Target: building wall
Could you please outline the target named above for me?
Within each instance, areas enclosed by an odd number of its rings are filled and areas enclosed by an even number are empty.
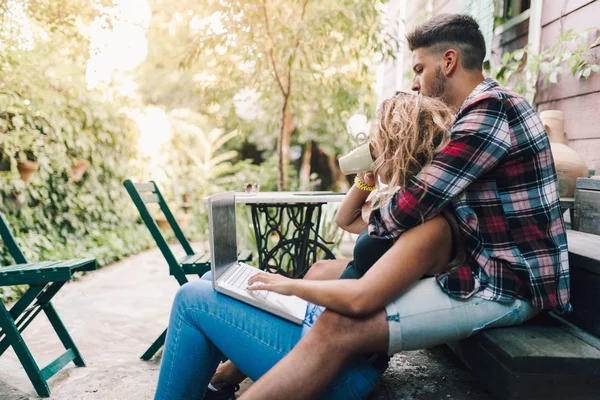
[[[496,65],[502,60],[502,55],[506,52],[512,52],[524,47],[528,43],[529,21],[529,12],[526,12],[526,18],[522,18],[522,21],[514,24],[509,27],[496,29],[494,33],[494,37],[492,42],[491,57],[491,61],[492,65]]]
[[[559,76],[558,84],[538,85],[536,103],[538,111],[550,109],[555,109],[563,111],[565,115],[565,128],[570,146],[583,156],[589,166],[593,166],[599,175],[600,173],[600,74],[592,73],[589,79],[578,79],[566,72]],[[548,48],[555,44],[557,35],[572,28],[576,32],[581,32],[590,27],[597,27],[596,31],[590,37],[597,37],[600,33],[600,1],[593,0],[548,1],[543,1],[542,15],[541,48]],[[596,47],[594,56],[600,61],[600,47]]]

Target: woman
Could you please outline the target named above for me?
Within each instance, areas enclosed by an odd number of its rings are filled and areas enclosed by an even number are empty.
[[[185,284],[177,294],[171,315],[156,395],[156,399],[202,399],[210,381],[214,387],[232,387],[246,375],[255,380],[259,379],[292,349],[310,330],[324,308],[348,316],[366,318],[386,307],[389,322],[393,325],[399,301],[410,301],[413,287],[419,286],[420,293],[431,293],[431,297],[445,296],[442,301],[450,301],[431,278],[419,281],[422,277],[447,271],[452,260],[460,259],[452,250],[459,247],[455,230],[444,216],[440,215],[400,235],[395,246],[403,255],[372,268],[363,268],[364,276],[359,279],[337,280],[292,280],[282,276],[261,273],[251,278],[249,290],[270,290],[286,295],[296,295],[310,302],[303,326],[299,326],[215,292],[207,279]],[[371,138],[376,158],[374,174],[389,184],[382,194],[383,200],[402,188],[413,175],[421,170],[448,141],[448,130],[453,123],[452,112],[439,101],[430,98],[401,94],[384,102],[378,113],[378,124]],[[350,356],[341,375],[320,394],[323,399],[364,399],[372,392],[383,370],[367,356]],[[347,221],[362,231],[366,223],[356,216],[369,195],[360,181],[349,193],[345,202],[348,210],[354,209]],[[400,344],[403,338],[390,327],[388,353],[411,349]],[[339,277],[344,264],[338,263],[328,270],[332,278]],[[411,345],[418,349],[434,344],[424,339]],[[223,354],[231,360],[215,373]],[[424,252],[435,253],[423,263],[420,255]],[[489,305],[500,309],[493,312],[504,315],[503,305]],[[365,349],[365,352],[378,352],[385,348]],[[471,334],[457,331],[463,337]]]

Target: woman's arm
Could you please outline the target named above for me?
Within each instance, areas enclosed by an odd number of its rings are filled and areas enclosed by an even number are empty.
[[[294,295],[342,314],[353,316],[364,316],[381,309],[391,302],[426,273],[440,272],[447,264],[450,257],[451,241],[450,229],[445,219],[439,216],[402,234],[391,249],[385,253],[360,280],[342,280],[320,281],[295,280],[272,274],[258,274],[251,278],[249,290],[269,290],[286,295]]]
[[[367,228],[367,224],[361,217],[361,210],[371,192],[360,189],[354,185],[353,185],[342,201],[336,214],[335,221],[339,227],[345,230],[345,231],[358,234],[365,230]],[[364,174],[359,174],[359,178],[366,184],[369,186],[375,186],[375,179],[372,173],[368,173]]]

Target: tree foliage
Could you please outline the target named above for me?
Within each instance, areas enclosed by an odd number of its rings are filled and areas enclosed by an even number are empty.
[[[89,41],[78,26],[101,14],[86,2],[71,0],[48,1],[33,0],[26,2],[2,1],[0,9],[0,62],[2,69],[0,83],[0,211],[5,214],[27,257],[32,260],[71,258],[93,256],[104,264],[136,252],[150,244],[149,238],[141,233],[143,228],[134,217],[134,212],[120,184],[131,173],[130,162],[137,157],[135,149],[138,132],[132,121],[121,111],[119,102],[106,102],[100,94],[86,89],[85,72]],[[19,160],[34,159],[39,163],[39,169],[30,184],[21,180],[17,167]],[[86,159],[91,165],[80,181],[72,180],[72,165],[78,159]],[[0,249],[0,266],[13,263],[5,248]],[[1,297],[10,297],[12,293],[0,292]]]
[[[222,111],[215,113],[229,121],[236,120],[239,130],[253,141],[259,142],[266,137],[277,140],[280,176],[279,187],[284,188],[291,139],[301,144],[310,140],[322,143],[328,153],[334,153],[347,146],[347,141],[339,141],[347,120],[355,112],[364,112],[374,108],[374,68],[379,57],[395,54],[396,41],[384,35],[381,22],[382,2],[359,2],[347,0],[332,0],[321,2],[289,0],[211,1],[199,3],[185,0],[172,9],[169,2],[157,0],[153,2],[156,19],[154,29],[167,37],[178,53],[185,52],[182,65],[186,69],[178,75],[188,84],[174,94],[183,98],[197,98],[198,112],[204,112],[216,103]],[[254,94],[258,110],[250,122],[243,120],[235,110],[236,96],[245,91]],[[171,69],[165,68],[165,78]],[[166,61],[172,65],[175,61]]]

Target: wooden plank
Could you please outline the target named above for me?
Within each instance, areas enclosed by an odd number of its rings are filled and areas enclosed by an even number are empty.
[[[434,4],[433,7],[435,15],[446,13],[455,13],[461,9],[461,0],[434,0]]]
[[[571,267],[586,269],[591,272],[600,275],[600,236],[572,230],[567,230],[567,239],[569,251],[569,256]]]
[[[591,311],[587,309],[581,309],[575,309],[574,313],[564,316],[566,320],[574,324],[587,332],[597,336],[600,335],[600,317],[598,314],[597,309]]]
[[[598,179],[586,178],[578,178],[576,184],[576,188],[579,189],[594,190],[599,191],[599,197],[600,195],[600,180]]]
[[[33,284],[68,281],[72,280],[72,274],[70,269],[65,268],[57,271],[43,271],[36,273],[12,274],[0,277],[0,285],[5,286],[10,285]]]
[[[564,16],[562,19],[557,19],[542,27],[541,42],[542,48],[546,48],[552,46],[555,42],[557,36],[562,32],[572,29],[579,33],[591,27],[598,27],[598,16],[600,13],[600,2],[596,1],[592,1],[583,8]]]
[[[598,139],[600,130],[600,121],[598,118],[598,111],[600,108],[600,92],[546,103],[539,103],[537,111],[540,112],[544,110],[554,109],[563,111],[565,124],[564,129],[570,141],[585,139]],[[597,159],[597,155],[592,159]]]
[[[72,349],[68,349],[68,350],[40,371],[43,380],[47,380],[58,372],[76,357],[75,353]]]
[[[516,327],[493,329],[483,332],[480,339],[486,348],[513,371],[528,373],[546,373],[570,375],[575,374],[597,375],[600,379],[600,350],[565,331],[559,326],[535,325],[524,325]]]
[[[44,262],[24,264],[18,264],[10,266],[5,267],[0,271],[0,275],[7,275],[15,273],[22,273],[31,271],[36,272],[34,271],[45,269],[52,268],[59,263],[55,261],[44,261]]]
[[[140,196],[142,200],[145,204],[154,203],[159,203],[159,198],[157,194],[140,194]]]
[[[600,191],[594,190],[587,190],[577,189],[575,193],[574,215],[573,226],[574,229],[582,232],[598,235],[600,235]]]
[[[600,296],[597,295],[600,293],[600,275],[592,272],[586,269],[580,268],[574,265],[571,269],[571,299],[576,313],[580,310],[600,310]]]
[[[146,192],[155,192],[155,187],[154,183],[150,182],[146,182],[148,183],[133,183],[133,185],[137,191],[141,193]]]
[[[594,2],[596,0],[565,0],[561,1],[555,0],[545,1],[541,2],[542,6],[542,17],[541,22],[542,26],[545,26],[552,22],[557,21],[561,16],[565,16],[574,12],[585,12],[585,8],[581,8]]]
[[[588,79],[582,79],[575,77],[567,70],[565,65],[563,73],[559,75],[557,83],[548,83],[544,85],[540,82],[538,83],[536,97],[536,104],[540,104],[571,97],[600,92],[600,74],[596,73],[592,73]],[[600,58],[600,47],[591,50],[590,58]]]
[[[591,272],[585,269],[579,268],[574,264],[571,264],[571,303],[575,311],[564,317],[569,321],[594,335],[600,337],[600,296],[597,295],[600,293],[600,275]]]
[[[479,335],[459,342],[449,343],[450,347],[468,367],[476,378],[489,388],[496,398],[504,400],[586,400],[595,399],[600,389],[600,382],[596,379],[591,379],[585,375],[540,374],[520,373],[511,370],[493,355],[482,343]]]
[[[518,41],[524,37],[525,41],[521,40],[518,48],[523,47],[527,42],[527,38],[529,27],[529,18],[505,30],[501,33],[494,36],[492,47],[492,50],[496,50],[501,47],[505,52],[504,48],[513,42]]]
[[[595,166],[597,171],[600,169],[600,136],[599,138],[578,140],[569,141],[568,145],[574,150],[581,155],[586,162],[587,163]],[[600,171],[595,174],[600,176]]]

